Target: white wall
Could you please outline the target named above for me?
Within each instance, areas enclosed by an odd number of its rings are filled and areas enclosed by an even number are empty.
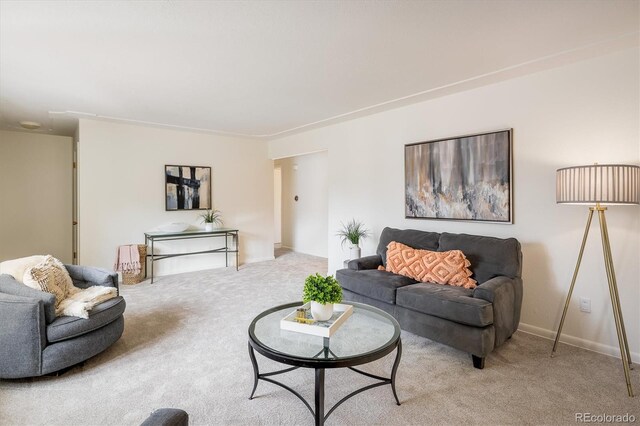
[[[326,151],[310,154],[275,160],[275,166],[281,168],[282,178],[282,245],[299,252],[327,258],[328,202],[328,168]],[[293,198],[297,195],[299,197],[298,202]]]
[[[222,212],[225,226],[240,229],[240,264],[273,258],[273,162],[267,158],[267,145],[264,141],[240,139],[206,134],[92,120],[81,119],[79,125],[78,159],[80,259],[81,264],[112,268],[117,246],[125,244],[144,243],[143,233],[164,224],[175,222],[184,222],[203,227],[199,218],[200,211],[165,211],[164,164],[212,166],[212,192],[214,207]],[[163,260],[156,263],[156,274],[161,275],[224,266],[224,254],[188,256]],[[206,247],[219,246],[219,242],[212,244],[210,239],[160,244],[157,248],[161,252],[191,251]]]
[[[0,211],[0,261],[36,254],[51,254],[66,263],[72,263],[72,138],[33,133],[6,131],[0,131],[0,182],[2,182],[2,199]]]
[[[558,167],[594,163],[624,163],[639,164],[640,118],[639,52],[636,48],[424,102],[270,141],[270,158],[277,158],[328,148],[329,174],[329,272],[339,268],[349,253],[341,250],[338,238],[333,236],[341,221],[358,216],[373,232],[374,237],[364,241],[363,255],[373,254],[381,230],[386,226],[519,238],[523,246],[525,292],[521,329],[551,337],[557,327],[575,263],[588,211],[585,207],[555,205],[555,172]],[[515,224],[506,225],[404,219],[403,144],[505,128],[514,128],[514,182]],[[608,353],[618,354],[617,342],[602,257],[597,223],[594,224],[563,335],[565,341]],[[640,361],[640,271],[638,259],[640,248],[640,207],[614,207],[607,212],[612,248],[629,342],[636,361]],[[579,313],[577,300],[581,296],[592,298],[592,314]]]

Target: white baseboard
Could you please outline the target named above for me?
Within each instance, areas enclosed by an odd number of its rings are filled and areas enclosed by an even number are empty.
[[[569,335],[563,334],[561,335],[560,342],[562,343],[581,348],[620,359],[620,350],[618,346],[612,346]],[[520,323],[518,330],[527,333],[551,340],[551,341],[555,340],[556,332],[527,324]],[[636,352],[631,352],[632,363],[640,363],[640,353]],[[551,351],[551,344],[549,350]]]
[[[154,278],[179,274],[185,273],[196,272],[211,269],[220,269],[225,268],[224,262],[220,265],[216,265],[214,268],[209,265],[204,266],[202,265],[193,266],[185,268],[175,268],[168,271],[162,269],[158,270],[158,266],[155,267]],[[241,262],[239,266],[241,267],[245,264],[274,260],[276,256],[267,256],[265,257],[260,257],[244,259]],[[235,259],[230,259],[228,268],[235,268]],[[119,274],[120,278],[120,282],[122,282],[121,272]],[[149,280],[151,275],[148,275]]]
[[[275,258],[275,256],[269,256],[265,257],[255,258],[244,259],[242,263],[241,264],[255,263],[265,261],[274,260]]]
[[[292,247],[284,245],[282,245],[281,248],[293,251],[294,252],[311,256],[319,257],[327,259],[327,257],[328,256],[315,253],[311,253],[306,251],[301,251],[296,248],[297,247]]]

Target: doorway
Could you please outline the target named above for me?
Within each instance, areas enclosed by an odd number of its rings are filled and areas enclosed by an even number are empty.
[[[315,153],[283,158],[274,161],[274,228],[276,233],[274,241],[279,242],[274,251],[276,257],[291,251],[327,258],[328,254],[328,157],[327,150]]]
[[[274,166],[274,255],[277,259],[282,253],[282,248],[282,169],[278,166]]]

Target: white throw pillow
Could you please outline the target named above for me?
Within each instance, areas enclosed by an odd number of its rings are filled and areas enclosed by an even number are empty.
[[[27,269],[28,269],[44,261],[45,257],[44,255],[35,255],[33,256],[26,257],[5,261],[0,263],[0,274],[8,274],[14,277],[18,282],[23,283],[23,277]]]
[[[35,289],[50,293],[56,296],[56,309],[62,301],[70,295],[74,294],[77,290],[73,285],[72,280],[63,264],[57,259],[48,255],[40,263],[27,269],[24,274],[23,279],[24,284]]]

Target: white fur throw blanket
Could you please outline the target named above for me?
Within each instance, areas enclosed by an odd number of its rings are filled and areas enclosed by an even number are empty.
[[[56,316],[73,316],[87,319],[89,315],[89,311],[98,304],[109,299],[116,297],[117,293],[115,288],[103,286],[94,286],[83,289],[79,289],[74,286],[77,291],[72,294],[68,294],[67,298],[63,299],[56,309]]]
[[[26,269],[22,278],[24,284],[35,289],[53,294],[56,298],[55,307],[56,316],[73,316],[88,319],[89,311],[98,304],[104,301],[117,296],[116,287],[94,286],[84,289],[75,287],[72,280],[62,262],[48,254],[41,261]]]

